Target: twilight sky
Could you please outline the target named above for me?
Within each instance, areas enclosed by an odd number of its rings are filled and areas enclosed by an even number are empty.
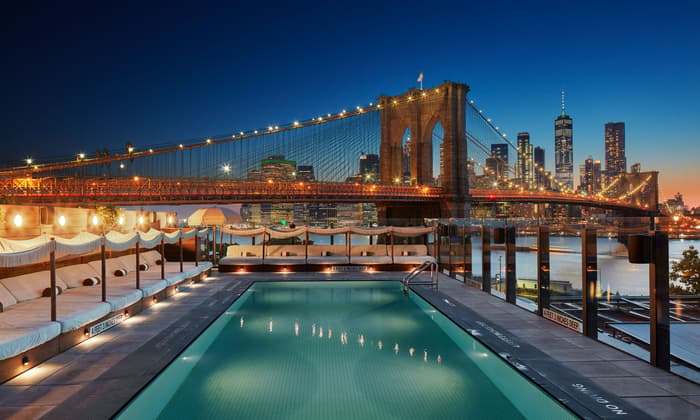
[[[469,97],[513,139],[518,131],[530,131],[532,142],[546,149],[547,168],[553,170],[553,121],[560,112],[560,88],[566,88],[567,113],[574,118],[574,171],[589,156],[603,160],[603,125],[610,120],[626,122],[628,164],[640,162],[643,170],[660,170],[662,200],[680,191],[691,206],[700,206],[700,72],[700,5],[693,1],[655,2],[656,8],[639,1],[542,2],[512,2],[495,0],[488,2],[325,2],[252,5],[197,3],[202,9],[171,2],[152,6],[123,2],[104,7],[100,2],[15,5],[4,9],[0,21],[3,62],[0,72],[3,85],[0,106],[0,136],[4,151],[2,161],[64,157],[101,148],[117,149],[128,141],[141,146],[177,141],[289,122],[372,102],[381,94],[399,94],[414,85],[421,70],[426,88],[451,79],[471,86]]]

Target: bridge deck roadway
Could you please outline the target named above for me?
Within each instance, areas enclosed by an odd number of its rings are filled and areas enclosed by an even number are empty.
[[[91,418],[109,418],[221,313],[254,281],[284,280],[352,280],[365,279],[399,281],[405,273],[304,273],[294,274],[250,273],[243,275],[215,274],[203,283],[144,311],[121,324],[49,360],[0,386],[0,419],[38,418],[57,419],[80,417]],[[441,275],[439,294],[423,288],[416,290],[464,328],[481,330],[479,339],[498,353],[508,353],[512,363],[524,366],[523,374],[534,378],[548,391],[586,418],[698,418],[700,414],[700,387],[601,343],[597,342],[459,282]],[[615,415],[612,406],[621,407],[628,415]]]

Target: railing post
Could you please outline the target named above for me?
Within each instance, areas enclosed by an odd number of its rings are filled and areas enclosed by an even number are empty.
[[[491,231],[487,226],[481,225],[482,247],[482,290],[490,294],[491,292]]]
[[[538,308],[537,312],[541,317],[543,314],[543,309],[549,309],[550,305],[550,274],[549,227],[543,226],[538,227],[537,250],[537,264],[538,268],[537,281],[537,296]]]
[[[583,323],[583,334],[593,339],[597,339],[597,257],[597,237],[595,228],[584,228],[582,231],[582,291]]]
[[[215,224],[213,227],[213,235],[212,254],[212,263],[215,267],[216,264],[216,260],[217,244],[216,240],[217,238],[217,228]]]
[[[670,370],[670,326],[669,281],[669,254],[668,233],[654,230],[651,234],[652,242],[652,261],[649,268],[649,282],[650,304],[649,312],[650,320],[650,363],[655,366],[666,370]]]
[[[516,303],[517,288],[516,263],[516,228],[512,226],[505,228],[505,263],[506,275],[505,288],[506,302],[514,304]]]
[[[466,283],[468,278],[470,281],[472,278],[472,253],[471,230],[471,226],[465,223],[462,234],[463,240],[463,255],[463,271],[464,283]]]

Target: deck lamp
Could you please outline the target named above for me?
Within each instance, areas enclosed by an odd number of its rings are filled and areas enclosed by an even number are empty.
[[[15,215],[13,221],[15,226],[17,227],[21,227],[23,223],[23,219],[21,215],[20,214],[16,214],[18,215]]]
[[[28,366],[29,364],[29,360],[28,356],[24,355],[26,356],[23,356],[22,361],[22,365],[24,366]]]

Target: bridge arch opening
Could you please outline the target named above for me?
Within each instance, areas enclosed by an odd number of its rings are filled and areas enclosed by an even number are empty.
[[[415,177],[411,177],[411,158],[412,154],[411,151],[413,142],[410,128],[406,127],[402,136],[401,147],[401,159],[402,175],[400,179],[393,180],[395,183],[410,184]]]
[[[442,125],[439,120],[435,120],[432,125],[428,127],[430,135],[430,143],[429,148],[431,155],[431,171],[433,184],[441,187],[443,174],[445,173],[444,162],[444,146],[443,142],[444,136],[444,130]]]

